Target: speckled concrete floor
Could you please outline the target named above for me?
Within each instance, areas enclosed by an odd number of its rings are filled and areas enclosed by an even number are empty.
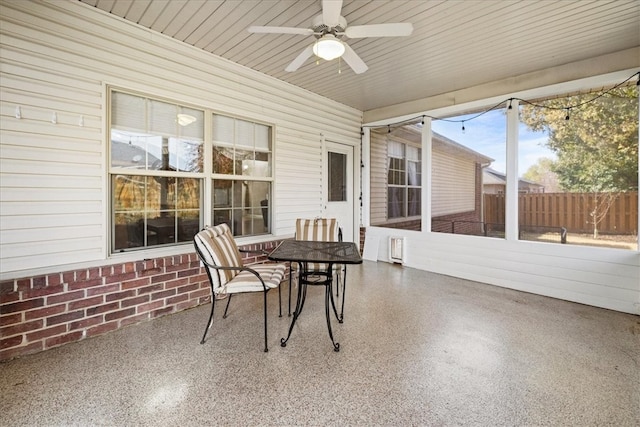
[[[0,364],[0,425],[114,425],[118,426],[201,425],[373,425],[584,426],[593,425],[640,426],[640,317],[513,291],[386,264],[365,261],[362,266],[350,266],[344,324],[333,326],[342,350],[334,353],[325,327],[322,288],[310,289],[306,305],[286,349],[279,346],[279,340],[286,334],[290,318],[277,318],[277,292],[270,293],[270,352],[262,352],[261,296],[241,295],[231,303],[230,317],[222,321],[220,309],[206,344],[198,343],[209,312],[208,305],[89,340]]]

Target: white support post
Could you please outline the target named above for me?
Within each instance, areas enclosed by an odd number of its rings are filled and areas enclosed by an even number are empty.
[[[432,184],[432,128],[431,130],[432,121],[430,117],[425,117],[421,135],[422,159],[421,158],[422,168],[421,172],[422,176],[422,195],[421,214],[422,222],[421,227],[422,233],[426,233],[431,232],[431,224],[432,190],[431,192]]]
[[[638,120],[640,123],[640,74],[638,80],[636,84],[637,95],[638,99]],[[640,252],[640,233],[637,233],[637,251]],[[640,149],[638,151],[638,172],[640,176]],[[640,230],[640,213],[637,218],[638,222],[636,226],[636,230]],[[640,127],[640,125],[638,131],[638,144],[640,148]],[[638,200],[637,212],[640,212],[640,196]],[[639,299],[638,303],[640,303],[640,295]]]
[[[519,117],[518,119],[519,104],[517,99],[512,99],[507,106],[507,130],[506,153],[506,182],[507,180],[505,199],[505,239],[511,241],[517,241],[519,233],[518,214],[518,137]],[[511,105],[511,109],[508,109],[508,105]]]
[[[362,224],[365,228],[370,226],[370,150],[370,128],[364,127],[362,134],[362,141],[361,168],[361,188],[362,206],[361,210],[362,216]]]

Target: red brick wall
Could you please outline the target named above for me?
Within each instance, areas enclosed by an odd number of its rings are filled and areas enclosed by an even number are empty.
[[[41,276],[20,278],[0,283],[0,361],[41,351],[68,343],[99,335],[133,324],[142,322],[210,302],[210,290],[208,278],[195,253],[187,254],[49,274]],[[268,242],[263,244],[246,246],[246,249],[263,249],[268,251],[279,242]],[[266,259],[254,256],[245,258],[246,264]]]

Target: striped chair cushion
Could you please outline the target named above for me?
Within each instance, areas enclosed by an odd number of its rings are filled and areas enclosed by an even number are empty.
[[[198,233],[195,237],[195,242],[206,262],[218,266],[222,266],[243,267],[242,258],[236,244],[228,225],[224,223],[213,227],[207,227]],[[239,270],[216,270],[209,268],[214,284],[214,289],[215,293],[222,292],[226,284],[239,274]]]
[[[244,267],[242,258],[228,225],[224,223],[214,227],[207,227],[195,236],[195,241],[204,260],[211,264],[219,266]],[[214,293],[219,294],[263,291],[264,288],[259,278],[249,271],[235,270],[218,270],[208,267],[213,283]],[[247,266],[259,274],[263,280],[267,288],[277,288],[283,279],[288,266],[284,264],[265,263],[267,264],[256,264]]]
[[[338,241],[338,224],[336,219],[332,218],[318,218],[314,219],[296,219],[296,240],[319,241]]]
[[[334,218],[318,218],[314,219],[296,219],[296,240],[319,241],[339,241],[339,229],[337,220]],[[326,264],[316,263],[307,263],[307,270],[311,272],[316,271],[321,271],[326,270],[327,266]]]
[[[264,264],[256,264],[247,266],[258,273],[262,278],[267,288],[269,289],[278,287],[280,283],[283,279],[288,268],[286,264],[281,263],[279,264],[268,263]],[[238,275],[223,288],[225,293],[236,293],[258,291],[263,291],[264,287],[260,281],[255,275],[248,271],[241,271]]]

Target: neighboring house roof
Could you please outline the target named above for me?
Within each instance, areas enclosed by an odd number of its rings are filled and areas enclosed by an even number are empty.
[[[495,170],[490,168],[485,168],[483,171],[483,185],[502,185],[506,186],[506,174]],[[544,185],[531,181],[523,179],[518,179],[518,185],[519,189],[538,188],[544,188]]]
[[[494,159],[471,149],[459,143],[436,132],[432,132],[433,148],[444,152],[448,152],[458,157],[462,157],[472,159],[476,162],[485,165],[492,163]],[[421,141],[421,135],[422,131],[421,126],[417,125],[406,125],[398,128],[394,128],[391,133],[391,137],[395,137],[405,139],[414,142],[419,145]],[[379,131],[387,132],[385,127]]]
[[[112,166],[140,169],[144,169],[148,156],[148,162],[150,166],[160,159],[147,152],[142,148],[136,145],[112,140],[111,143],[111,160]]]

